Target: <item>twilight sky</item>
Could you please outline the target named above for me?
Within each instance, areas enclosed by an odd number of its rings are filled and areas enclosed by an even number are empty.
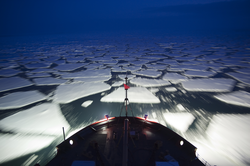
[[[177,31],[200,30],[227,29],[243,29],[245,30],[250,28],[250,0],[160,0],[0,0],[0,23],[1,21],[0,32],[1,36],[9,35],[32,34],[74,33],[102,32],[111,31]]]

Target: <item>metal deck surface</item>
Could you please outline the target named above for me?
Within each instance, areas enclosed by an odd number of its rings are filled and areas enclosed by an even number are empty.
[[[141,118],[135,117],[116,117],[94,123],[81,130],[57,146],[58,150],[57,156],[48,163],[47,166],[71,166],[74,161],[94,161],[96,166],[118,166],[122,165],[123,156],[124,126],[124,120],[128,119],[129,123],[128,134],[128,153],[127,158],[128,162],[127,165],[136,166],[140,165],[151,166],[155,166],[157,162],[168,162],[168,160],[177,161],[180,166],[188,165],[193,166],[201,166],[204,164],[198,160],[195,155],[196,148],[186,140],[171,130],[164,126],[155,122],[147,121]],[[179,145],[181,141],[183,141],[183,145]],[[174,158],[166,159],[171,156]],[[72,145],[69,143],[73,141]]]

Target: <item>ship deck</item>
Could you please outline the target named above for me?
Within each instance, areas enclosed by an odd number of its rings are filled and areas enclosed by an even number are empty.
[[[195,156],[196,148],[190,143],[179,135],[168,128],[158,123],[140,118],[136,117],[118,117],[114,118],[109,118],[109,120],[102,120],[88,126],[78,132],[57,146],[58,152],[55,158],[50,161],[46,166],[68,166],[80,164],[102,166],[119,166],[123,165],[136,166],[140,165],[143,166],[168,165],[166,164],[174,165],[178,164],[181,166],[187,165],[194,166],[203,166],[204,164]],[[128,122],[126,127],[124,121]],[[127,134],[125,131],[127,127]]]

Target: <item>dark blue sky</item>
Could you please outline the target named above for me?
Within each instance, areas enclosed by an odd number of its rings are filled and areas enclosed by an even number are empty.
[[[67,0],[0,0],[0,35],[44,34],[63,33],[79,33],[98,32],[121,31],[183,31],[225,29],[249,30],[250,26],[250,0],[238,0],[234,1],[224,0],[141,0]]]

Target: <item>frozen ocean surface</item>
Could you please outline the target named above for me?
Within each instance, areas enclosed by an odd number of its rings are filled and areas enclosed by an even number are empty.
[[[33,91],[17,92],[9,94],[0,98],[0,110],[11,109],[13,109],[23,107],[39,101],[45,100],[47,97],[43,94],[38,91]]]
[[[125,98],[124,83],[124,78],[128,76],[128,93],[129,103],[135,116],[143,117],[146,113],[152,119],[168,127],[184,137],[198,148],[199,159],[210,164],[220,166],[249,165],[250,161],[249,153],[250,107],[250,83],[249,79],[250,63],[250,38],[242,35],[193,35],[188,36],[168,35],[143,35],[106,36],[76,35],[33,37],[5,37],[0,39],[0,145],[2,149],[0,153],[0,165],[8,166],[17,165],[33,165],[38,162],[43,166],[53,155],[55,146],[63,140],[62,133],[62,126],[66,132],[66,137],[85,126],[103,118],[107,113],[110,117],[119,116]],[[128,112],[129,117],[132,112]]]

